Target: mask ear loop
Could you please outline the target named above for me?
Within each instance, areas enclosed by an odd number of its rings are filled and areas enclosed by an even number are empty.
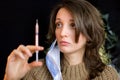
[[[48,69],[50,72],[54,80],[63,80],[62,77],[60,65],[60,51],[58,47],[59,46],[54,45],[56,44],[56,39],[52,44],[46,56],[46,64],[48,68]]]

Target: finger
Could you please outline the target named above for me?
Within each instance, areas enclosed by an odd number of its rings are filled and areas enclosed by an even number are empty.
[[[31,63],[29,63],[29,69],[31,69],[35,67],[42,66],[43,64],[44,63],[40,61],[38,62],[34,61]]]
[[[8,60],[11,61],[13,61],[17,58],[23,59],[24,61],[25,57],[21,52],[16,49],[15,48],[9,56],[8,55]]]
[[[40,46],[29,45],[25,46],[32,52],[30,53],[33,53],[38,50],[39,51],[45,50],[44,49],[44,47]]]
[[[32,55],[32,54],[29,49],[25,46],[24,45],[20,45],[17,49],[22,52],[29,57],[33,56]]]

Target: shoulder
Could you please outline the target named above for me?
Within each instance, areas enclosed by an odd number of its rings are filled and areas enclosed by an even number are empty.
[[[45,78],[43,79],[46,80],[45,77],[46,75],[46,78],[51,77],[50,73],[49,72],[44,59],[39,60],[43,62],[43,65],[39,67],[36,67],[31,70],[27,73],[23,79],[23,80],[27,80],[36,79],[34,80],[38,79],[41,79],[42,80],[41,77],[41,76]],[[44,74],[43,75],[43,73],[44,73]]]
[[[48,71],[45,61],[45,59],[41,59],[38,61],[40,61],[44,64],[41,66],[35,67],[29,72],[41,73],[43,71]]]
[[[42,66],[34,67],[30,72],[36,72],[36,73],[39,72],[40,73],[41,71],[46,71],[48,70],[45,62],[45,59],[41,59],[39,61],[41,61],[43,64]],[[40,71],[40,72],[39,71]]]
[[[115,68],[109,65],[105,66],[105,69],[101,72],[100,76],[99,76],[94,79],[101,80],[119,80],[119,76]]]

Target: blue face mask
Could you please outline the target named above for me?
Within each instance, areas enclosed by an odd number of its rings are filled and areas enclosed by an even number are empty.
[[[56,39],[52,44],[46,56],[46,64],[54,80],[64,80],[62,78],[60,64],[60,51],[58,47],[59,46],[54,45],[56,44]]]

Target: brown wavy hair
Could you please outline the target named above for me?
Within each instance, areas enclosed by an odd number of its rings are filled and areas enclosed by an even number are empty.
[[[60,8],[65,8],[72,13],[76,27],[75,38],[76,44],[78,41],[78,39],[81,32],[85,37],[86,35],[87,41],[86,48],[84,56],[84,61],[86,68],[87,72],[88,70],[89,76],[88,74],[88,79],[94,79],[97,75],[98,77],[100,73],[104,70],[105,66],[105,65],[102,61],[99,54],[99,50],[104,43],[105,37],[104,24],[100,13],[95,7],[85,0],[63,0],[62,3],[58,4],[53,10],[51,14],[50,21],[50,25],[48,35],[49,40],[52,41],[55,39],[55,27],[56,29],[55,23],[56,15]]]

